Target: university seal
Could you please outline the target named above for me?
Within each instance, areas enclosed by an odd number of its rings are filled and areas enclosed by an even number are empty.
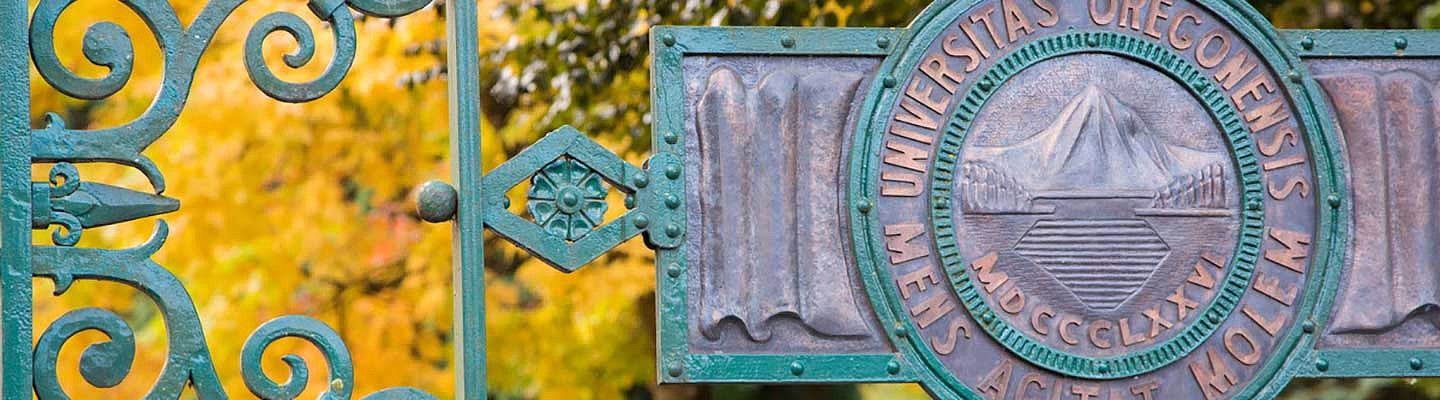
[[[1315,137],[1326,134],[1313,111],[1318,103],[1297,60],[1287,59],[1249,8],[1228,3],[1177,0],[999,0],[936,5],[918,18],[900,54],[882,67],[870,120],[860,126],[852,157],[852,215],[857,253],[876,311],[899,322],[888,329],[897,347],[923,360],[929,370],[924,385],[937,396],[1000,399],[1150,399],[1273,397],[1267,382],[1288,379],[1284,369],[1299,338],[1314,334],[1315,285],[1322,284],[1326,268],[1317,263],[1335,246],[1329,230],[1335,183],[1319,178],[1334,168],[1329,156],[1313,149]]]

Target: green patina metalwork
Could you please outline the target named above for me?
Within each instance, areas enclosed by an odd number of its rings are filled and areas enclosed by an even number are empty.
[[[649,246],[658,250],[675,249],[683,244],[687,228],[684,207],[686,197],[683,156],[667,153],[656,153],[645,163],[650,177],[648,185],[637,194],[637,208],[649,217],[649,228],[646,232],[646,241]]]
[[[1322,302],[1301,328],[1305,339],[1298,352],[1304,352],[1282,367],[1284,376],[1322,378],[1381,377],[1440,377],[1440,349],[1321,349],[1315,343],[1314,335],[1324,331],[1333,311],[1331,302],[1340,288],[1341,274],[1337,266],[1326,278],[1322,287],[1307,289],[1319,291]],[[1440,32],[1429,30],[1281,30],[1279,35],[1288,46],[1288,50],[1305,60],[1336,58],[1385,59],[1433,59],[1440,56]],[[1353,205],[1345,201],[1346,191],[1338,187],[1333,193],[1343,200],[1334,207],[1340,214],[1339,222],[1329,227],[1339,240],[1344,240],[1346,232],[1344,226],[1354,212]],[[1336,260],[1344,259],[1344,252],[1334,251],[1328,256]],[[1328,108],[1321,107],[1322,115],[1329,119]],[[1344,183],[1343,176],[1335,176],[1338,185]]]
[[[422,184],[416,195],[416,205],[417,213],[423,221],[434,223],[441,223],[454,220],[459,206],[459,193],[453,186],[437,180],[431,180]]]
[[[1427,58],[1440,57],[1440,31],[1428,30],[1281,30],[1280,34],[1287,46],[1288,50],[1303,58]]]
[[[51,168],[49,183],[32,183],[33,214],[32,229],[44,229],[52,225],[59,225],[65,229],[53,231],[52,238],[55,244],[63,246],[73,246],[78,243],[84,228],[104,226],[173,212],[179,209],[180,203],[175,199],[98,183],[82,182],[78,171],[74,165],[62,162]]]
[[[485,398],[483,231],[487,225],[564,271],[572,271],[640,233],[657,252],[658,359],[660,382],[919,382],[970,398],[975,395],[948,374],[920,340],[886,283],[890,278],[879,259],[884,253],[873,212],[879,130],[897,91],[883,85],[914,66],[943,23],[976,3],[962,0],[933,3],[909,29],[705,28],[658,27],[652,31],[654,127],[654,154],[643,168],[630,165],[571,129],[561,129],[485,178],[480,169],[478,54],[476,3],[447,3],[453,186],[431,185],[421,199],[429,221],[455,220],[455,349],[457,397]],[[685,179],[684,58],[709,54],[785,56],[870,56],[886,58],[863,107],[850,166],[849,198],[854,249],[867,295],[896,349],[894,353],[851,355],[695,355],[688,349]],[[0,145],[0,247],[0,358],[0,398],[66,398],[55,377],[56,355],[66,340],[83,331],[98,331],[109,339],[89,346],[81,357],[81,373],[87,384],[110,387],[127,377],[136,349],[132,330],[113,312],[96,309],[72,310],[32,339],[31,301],[33,276],[53,279],[59,296],[77,279],[125,283],[161,307],[170,346],[166,364],[149,397],[178,398],[187,385],[199,398],[223,398],[193,302],[180,281],[151,259],[169,233],[163,220],[148,243],[132,250],[71,248],[83,229],[172,212],[179,204],[160,195],[167,187],[162,173],[142,152],[171,128],[185,105],[201,54],[241,0],[211,0],[187,26],[166,2],[125,2],[147,25],[162,50],[164,79],[150,109],[127,124],[94,130],[74,130],[53,116],[42,129],[29,127],[29,63],[51,87],[80,99],[105,99],[129,83],[134,55],[129,33],[109,21],[90,26],[82,49],[87,59],[110,70],[100,78],[81,77],[61,64],[54,48],[54,29],[70,0],[41,0],[31,20],[26,2],[0,2],[0,37],[11,38],[0,42]],[[1299,109],[1322,194],[1343,195],[1346,191],[1328,109],[1299,57],[1440,57],[1440,33],[1421,31],[1277,31],[1241,0],[1203,1],[1235,27],[1274,68],[1299,75],[1301,81],[1280,83]],[[1293,376],[1440,376],[1440,350],[1316,350],[1315,339],[1337,290],[1349,204],[1322,208],[1312,276],[1300,306],[1305,321],[1286,332],[1277,354],[1238,398],[1270,398]],[[299,83],[282,81],[272,73],[258,50],[269,35],[283,31],[300,45],[283,60],[291,67],[309,64],[315,52],[314,32],[296,14],[272,13],[250,27],[244,58],[251,81],[262,91],[281,101],[306,102],[327,94],[341,82],[352,65],[356,40],[351,10],[374,16],[400,16],[425,7],[429,0],[311,0],[310,14],[329,23],[338,49],[319,78]],[[572,224],[564,234],[554,234],[504,209],[503,192],[567,156],[635,198],[635,208],[616,221],[580,235]],[[333,382],[325,396],[348,399],[353,383],[348,351],[331,329],[312,318],[289,316],[264,324],[245,343],[242,374],[251,393],[264,398],[292,398],[309,369],[289,356],[290,383],[276,383],[260,373],[257,362],[266,347],[284,336],[305,339],[322,350]],[[80,180],[70,163],[109,162],[136,168],[151,181],[153,195]],[[57,247],[31,245],[31,228],[65,227],[56,236]],[[30,182],[30,168],[36,163],[56,163],[51,182]],[[395,388],[372,394],[369,398],[430,398],[415,389]]]
[[[11,399],[31,398],[33,391],[33,373],[31,365],[33,337],[31,252],[31,212],[30,97],[30,58],[26,41],[15,39],[27,36],[28,1],[6,1],[0,3],[0,39],[0,62],[0,111],[0,160],[0,251],[0,301],[0,361],[0,398]]]
[[[532,222],[507,210],[505,193],[511,188],[533,178],[538,182],[558,183],[539,176],[541,172],[557,177],[568,175],[576,178],[563,178],[573,186],[579,186],[590,176],[607,181],[625,193],[637,193],[650,185],[650,173],[623,160],[568,125],[550,133],[484,177],[484,202],[488,205],[484,220],[485,226],[563,272],[573,272],[622,243],[648,230],[653,218],[643,207],[628,212],[617,220],[599,226],[583,225],[577,230],[570,217],[560,220],[562,226],[551,225],[555,213],[546,213],[531,205],[531,212],[536,219]],[[536,185],[531,188],[531,196],[541,192],[547,197],[559,199],[562,188]],[[581,200],[592,194],[579,187],[576,194]],[[597,190],[604,187],[604,182],[593,181]],[[556,214],[562,204],[555,204]],[[605,194],[593,193],[603,199]]]
[[[585,236],[601,224],[608,207],[606,199],[610,191],[604,179],[580,161],[565,157],[547,165],[530,179],[531,186],[527,192],[527,209],[534,221],[552,235],[573,242]]]
[[[452,299],[453,319],[452,338],[455,369],[455,396],[459,399],[487,399],[487,382],[485,315],[484,227],[483,169],[481,159],[481,92],[480,85],[477,2],[462,2],[449,3],[446,17],[447,65],[450,76],[447,81],[452,179],[457,187],[458,205],[455,214],[452,267],[454,291]]]
[[[804,354],[782,355],[745,354],[695,354],[689,348],[687,245],[678,237],[664,247],[666,235],[652,233],[647,240],[658,248],[656,262],[657,296],[657,372],[661,383],[746,382],[818,383],[870,382],[911,382],[917,380],[912,359],[900,354]],[[675,27],[663,26],[651,31],[652,77],[651,99],[655,117],[652,131],[654,155],[648,165],[653,170],[665,171],[667,165],[684,166],[686,135],[684,61],[686,57],[710,55],[757,55],[781,57],[820,56],[888,56],[905,30],[897,29],[839,28],[835,29]],[[668,211],[678,226],[685,227],[684,168],[678,168],[677,178],[663,183],[676,186],[661,191],[681,194],[675,208]],[[639,202],[641,206],[666,204],[662,196]]]
[[[36,344],[37,351],[36,359],[47,361],[34,364],[34,371],[39,379],[35,383],[38,392],[62,392],[57,378],[56,364],[48,361],[57,359],[60,348],[70,337],[86,330],[96,330],[106,335],[106,341],[89,346],[82,354],[80,364],[81,377],[92,386],[106,388],[118,385],[130,371],[134,357],[134,333],[119,315],[107,310],[96,308],[86,308],[65,314],[50,325],[42,335],[43,341]]]
[[[897,296],[885,288],[893,280],[883,266],[885,253],[874,206],[878,197],[878,164],[871,156],[880,154],[879,147],[887,112],[899,92],[891,89],[900,85],[886,83],[900,81],[895,71],[904,71],[917,64],[930,38],[937,37],[945,24],[933,21],[951,21],[961,12],[977,3],[973,0],[935,2],[929,6],[912,21],[911,28],[894,43],[894,51],[882,65],[865,101],[851,151],[848,193],[852,241],[859,270],[869,300],[883,326],[890,327],[887,332],[902,361],[902,368],[911,379],[936,394],[945,387],[956,396],[975,399],[980,397],[950,374],[941,373],[945,368],[934,354],[928,352],[923,339],[908,333],[918,331]]]
[[[183,109],[194,80],[197,63],[219,27],[242,1],[213,0],[185,27],[167,2],[125,2],[148,26],[164,54],[164,80],[149,110],[121,126],[91,130],[71,129],[54,113],[42,129],[29,128],[28,59],[51,86],[73,97],[97,101],[113,95],[128,83],[135,56],[129,34],[113,22],[96,22],[86,33],[83,54],[93,63],[110,69],[103,78],[82,78],[60,63],[54,47],[55,25],[72,1],[48,0],[39,2],[27,28],[26,2],[6,2],[0,9],[0,25],[8,37],[0,46],[4,66],[3,127],[3,230],[3,322],[3,397],[55,399],[69,398],[56,379],[58,353],[67,341],[83,331],[97,331],[108,339],[88,346],[80,359],[81,374],[87,383],[100,388],[116,386],[129,375],[135,351],[134,334],[125,321],[113,312],[91,308],[71,311],[46,328],[31,350],[30,280],[37,276],[55,281],[55,296],[64,295],[76,280],[105,281],[126,285],[145,295],[160,308],[168,343],[166,362],[146,397],[177,398],[187,391],[202,399],[225,399],[193,301],[181,282],[168,270],[151,259],[169,236],[168,225],[161,219],[152,238],[139,248],[115,250],[73,247],[85,228],[122,223],[178,210],[180,201],[161,196],[166,187],[162,172],[141,152],[170,129]],[[271,13],[251,28],[244,56],[253,84],[272,97],[287,102],[312,101],[332,91],[349,71],[357,42],[351,9],[371,15],[393,17],[412,13],[429,4],[429,0],[313,0],[310,12],[329,23],[338,48],[326,71],[312,82],[292,83],[273,76],[259,49],[269,34],[284,31],[299,43],[300,49],[284,59],[291,68],[310,63],[315,45],[313,33],[299,16],[286,12]],[[321,393],[321,398],[350,399],[355,381],[349,353],[337,334],[326,325],[309,317],[285,316],[264,324],[247,339],[241,352],[242,376],[253,396],[270,399],[293,398],[303,392],[309,369],[298,356],[284,356],[292,371],[287,383],[276,383],[264,374],[259,365],[265,349],[281,338],[299,338],[313,343],[327,360],[330,385]],[[135,167],[150,180],[154,193],[143,193],[104,184],[83,181],[73,163],[109,163]],[[434,397],[412,388],[392,388],[365,396],[372,399],[425,399]],[[29,243],[29,229],[45,229],[53,225],[63,227],[52,236],[57,246],[36,246]],[[54,163],[48,182],[28,182],[32,163]],[[474,15],[474,4],[453,6],[451,21]],[[458,31],[473,44],[476,33],[473,20]],[[469,392],[484,397],[483,365],[478,368],[481,384]],[[479,59],[459,59],[472,70]],[[474,85],[475,78],[452,79]],[[464,307],[484,307],[468,301]]]
[[[868,118],[861,123],[851,158],[850,189],[852,239],[870,300],[884,324],[894,326],[890,338],[898,343],[900,352],[924,370],[915,373],[916,380],[933,390],[946,387],[955,397],[976,398],[981,397],[946,372],[938,358],[919,340],[905,333],[915,331],[915,326],[906,319],[897,293],[883,283],[890,279],[883,260],[885,253],[877,219],[870,211],[878,195],[878,145],[889,109],[894,103],[899,90],[884,87],[881,78],[864,105]],[[1344,179],[1339,161],[1339,145],[1334,139],[1332,123],[1320,89],[1297,56],[1288,51],[1269,22],[1249,5],[1239,0],[1200,1],[1233,26],[1276,71],[1296,73],[1300,80],[1281,82],[1286,94],[1294,101],[1311,150],[1320,193],[1344,193]],[[1328,312],[1341,262],[1348,209],[1344,207],[1321,207],[1320,234],[1314,245],[1316,252],[1304,298],[1296,305],[1302,317]],[[974,5],[976,1],[962,0],[932,3],[912,24],[913,28],[895,46],[897,53],[881,66],[880,76],[901,81],[918,63],[926,48],[945,25],[931,21],[949,21]],[[1313,359],[1314,334],[1296,325],[1285,333],[1271,359],[1264,364],[1256,379],[1236,394],[1236,398],[1273,398],[1300,369],[1297,365]]]
[[[1073,30],[1063,34],[1042,38],[1015,50],[991,68],[976,75],[982,84],[975,85],[963,96],[943,134],[930,175],[931,222],[934,241],[941,254],[941,260],[961,301],[984,330],[1010,351],[1033,364],[1067,375],[1092,379],[1117,379],[1151,372],[1189,354],[1214,333],[1225,319],[1233,312],[1250,283],[1260,251],[1264,220],[1261,173],[1250,130],[1217,83],[1179,55],[1158,44],[1135,37],[1108,32]],[[1241,184],[1239,202],[1242,206],[1238,244],[1234,252],[1219,294],[1206,306],[1196,310],[1197,318],[1174,337],[1144,350],[1113,357],[1089,357],[1063,351],[1033,340],[997,314],[978,291],[965,262],[957,251],[944,251],[956,247],[963,238],[957,236],[952,203],[957,165],[963,158],[963,144],[972,124],[991,96],[999,92],[1008,80],[1028,68],[1046,60],[1078,53],[1106,53],[1124,56],[1145,63],[1182,83],[1219,124],[1230,148]]]
[[[1239,32],[1276,71],[1294,75],[1299,78],[1283,80],[1280,84],[1297,110],[1296,116],[1307,133],[1305,137],[1317,181],[1316,202],[1322,202],[1329,196],[1347,193],[1341,146],[1330,110],[1326,103],[1324,93],[1301,59],[1271,25],[1267,19],[1247,3],[1237,0],[1223,0],[1215,10],[1219,15],[1237,26]],[[1236,394],[1237,398],[1275,398],[1304,365],[1314,358],[1318,330],[1305,328],[1307,322],[1328,320],[1345,255],[1351,209],[1348,203],[1319,204],[1317,236],[1312,246],[1314,256],[1308,273],[1313,275],[1302,290],[1304,294],[1296,306],[1301,310],[1297,315],[1297,320],[1278,343],[1273,357],[1265,361],[1257,379]]]
[[[888,56],[894,48],[893,44],[906,30],[898,28],[819,28],[745,27],[685,27],[663,26],[652,29],[652,58],[661,56],[656,51],[666,52],[678,50],[683,54],[697,55],[704,54],[801,56],[805,55],[826,56]]]

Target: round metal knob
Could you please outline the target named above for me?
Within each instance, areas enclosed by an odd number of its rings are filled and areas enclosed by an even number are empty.
[[[457,209],[458,201],[458,193],[455,188],[444,182],[432,180],[421,185],[416,196],[416,210],[422,220],[432,223],[441,223],[453,220]]]

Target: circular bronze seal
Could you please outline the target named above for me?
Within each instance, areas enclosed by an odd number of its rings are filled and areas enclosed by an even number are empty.
[[[1289,376],[1283,373],[1297,342],[1310,339],[1317,292],[1337,248],[1332,228],[1339,212],[1328,199],[1339,187],[1334,147],[1300,63],[1278,47],[1269,24],[1241,2],[1172,0],[997,0],[936,4],[918,18],[901,53],[886,64],[870,121],[861,126],[852,159],[856,250],[876,309],[893,328],[891,338],[922,372],[924,386],[937,396],[1012,399],[1159,399],[1271,397]]]

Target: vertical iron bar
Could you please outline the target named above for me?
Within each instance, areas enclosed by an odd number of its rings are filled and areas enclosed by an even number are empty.
[[[3,377],[0,399],[28,399],[32,397],[31,345],[32,337],[32,315],[30,175],[30,104],[28,34],[27,30],[28,2],[24,0],[2,0],[0,4],[0,67],[0,112],[4,113],[0,121],[0,175],[0,202],[4,204],[0,220],[0,276],[0,338],[0,373]]]
[[[477,2],[463,1],[446,1],[447,11],[446,25],[448,48],[448,94],[453,179],[459,194],[457,212],[454,224],[453,292],[456,380],[456,398],[478,400],[487,399],[487,389],[483,239],[483,219],[481,137]]]

